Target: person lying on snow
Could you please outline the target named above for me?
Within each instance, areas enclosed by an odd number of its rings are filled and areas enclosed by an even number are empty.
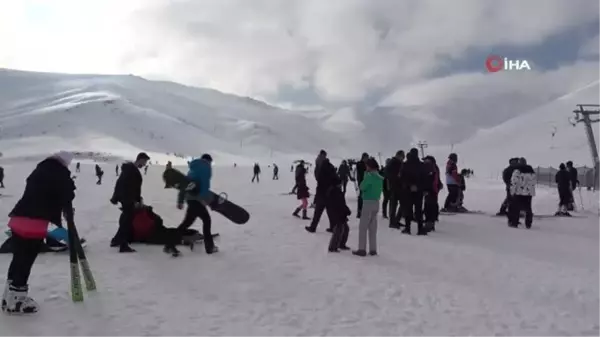
[[[56,228],[47,230],[49,231],[42,243],[40,249],[40,253],[53,252],[62,252],[68,250],[68,231],[61,226],[60,227],[56,226]],[[8,237],[0,247],[0,254],[13,253],[13,244],[12,231],[8,229],[5,233]],[[86,241],[84,238],[80,238],[80,244],[85,245]]]

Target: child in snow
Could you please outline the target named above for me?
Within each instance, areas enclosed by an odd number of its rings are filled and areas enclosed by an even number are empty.
[[[377,231],[377,216],[379,209],[379,202],[381,197],[383,186],[383,179],[378,172],[379,166],[374,158],[370,158],[365,162],[366,172],[363,179],[360,184],[360,191],[363,201],[361,216],[359,224],[359,238],[358,249],[352,253],[358,256],[366,256],[367,234],[369,239],[369,255],[377,255],[377,247],[376,243]]]
[[[48,232],[48,226],[50,222],[60,226],[63,212],[68,215],[67,222],[73,221],[72,216],[72,202],[75,197],[75,186],[68,168],[74,155],[67,152],[60,152],[39,163],[27,179],[24,193],[9,215],[10,219],[8,225],[12,231],[13,257],[8,269],[7,282],[2,299],[2,311],[12,314],[30,314],[38,312],[38,304],[28,296],[28,282],[32,267]]]
[[[351,212],[346,203],[342,185],[343,184],[341,179],[337,178],[335,185],[331,187],[327,196],[327,208],[331,214],[332,221],[334,226],[333,231],[328,248],[329,252],[339,252],[339,249],[346,250],[350,250],[346,245],[349,233],[348,218]]]

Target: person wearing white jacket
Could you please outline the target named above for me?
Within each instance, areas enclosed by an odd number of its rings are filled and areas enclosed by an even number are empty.
[[[527,162],[525,158],[520,158],[519,161],[512,174],[510,182],[510,193],[512,201],[509,210],[509,227],[517,228],[519,223],[519,219],[521,211],[525,211],[525,226],[527,229],[531,228],[533,219],[532,204],[532,199],[535,195],[536,175],[534,170]]]

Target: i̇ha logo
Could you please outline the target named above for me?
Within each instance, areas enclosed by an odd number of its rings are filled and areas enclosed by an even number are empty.
[[[485,66],[489,72],[497,72],[503,70],[532,70],[527,60],[511,60],[507,58],[496,55],[491,55],[486,58]]]

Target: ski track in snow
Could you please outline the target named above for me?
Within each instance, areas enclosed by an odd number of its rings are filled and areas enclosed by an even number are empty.
[[[536,219],[531,230],[507,228],[505,219],[475,215],[442,216],[436,232],[427,237],[406,236],[389,228],[382,219],[379,224],[379,257],[358,258],[347,252],[337,254],[327,253],[329,234],[325,232],[327,221],[325,215],[316,234],[308,234],[303,227],[309,223],[290,217],[298,202],[294,196],[281,196],[293,186],[291,173],[280,169],[281,180],[273,181],[264,173],[260,184],[250,184],[251,168],[215,168],[213,190],[227,192],[231,200],[245,206],[252,215],[250,222],[242,226],[232,224],[213,212],[213,232],[222,233],[216,243],[222,251],[209,257],[200,246],[193,253],[183,247],[181,259],[163,254],[161,246],[136,245],[137,254],[119,254],[108,242],[117,229],[118,210],[108,202],[115,182],[114,171],[105,166],[104,185],[96,186],[92,165],[82,165],[82,173],[77,174],[76,222],[82,235],[88,239],[87,254],[99,289],[94,293],[86,293],[84,303],[72,303],[69,292],[68,254],[41,254],[32,270],[31,294],[40,304],[41,312],[33,317],[0,316],[0,335],[596,335],[600,333],[599,322],[598,195],[584,192],[585,218],[558,218]],[[144,181],[143,196],[163,218],[167,226],[177,226],[185,213],[175,208],[175,190],[165,190],[161,179],[162,167],[150,167]],[[492,213],[496,211],[504,195],[503,186],[470,179],[466,196],[466,207]],[[6,189],[0,192],[12,196],[0,199],[0,212],[6,216],[22,192],[24,180],[34,163],[6,166]],[[554,190],[540,188],[534,203],[534,213],[547,214],[555,212],[557,196]],[[358,222],[352,214],[349,246],[356,248]],[[10,261],[10,255],[0,255],[1,282]],[[352,210],[356,208],[355,192],[349,191],[347,200]],[[194,228],[201,228],[199,219]]]

